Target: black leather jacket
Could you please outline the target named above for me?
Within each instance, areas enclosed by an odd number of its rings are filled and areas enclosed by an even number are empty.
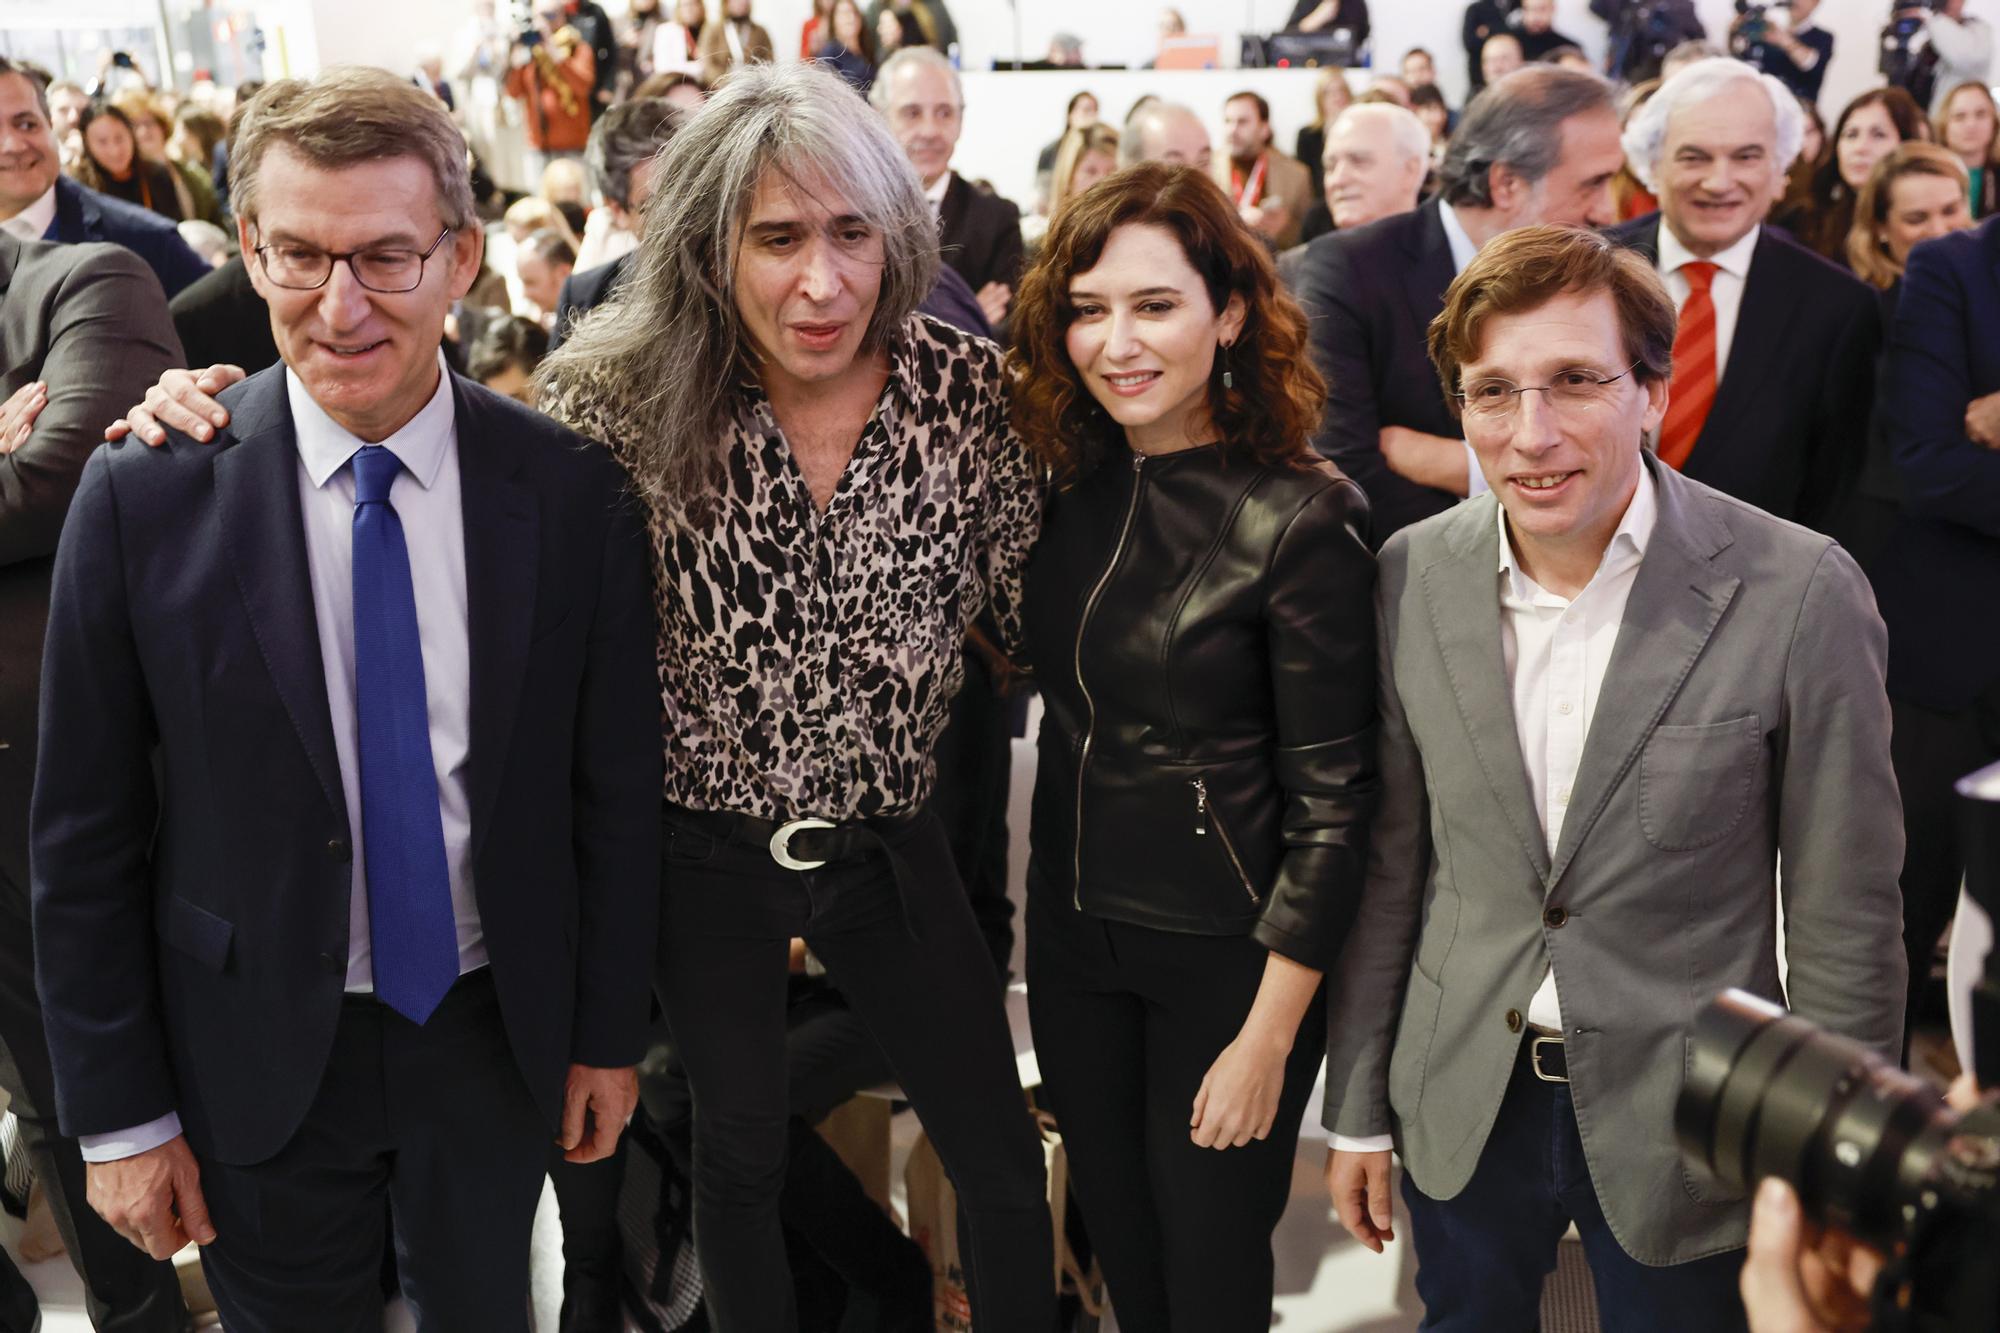
[[[1367,507],[1361,490],[1327,462],[1296,470],[1265,467],[1207,447],[1162,456],[1116,455],[1051,498],[1027,574],[1027,650],[1045,701],[1031,832],[1032,892],[1055,894],[1094,915],[1170,931],[1223,935],[1250,933],[1262,944],[1312,968],[1329,968],[1353,917],[1365,869],[1366,831],[1377,791],[1374,562],[1365,539]]]

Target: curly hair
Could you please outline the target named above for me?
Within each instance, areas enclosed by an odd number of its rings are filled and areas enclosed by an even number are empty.
[[[1307,317],[1281,286],[1265,246],[1241,222],[1223,191],[1200,170],[1148,162],[1112,174],[1062,207],[1051,225],[1038,260],[1022,278],[1015,303],[1009,365],[1014,375],[1013,420],[1023,440],[1065,485],[1124,447],[1122,431],[1091,395],[1067,352],[1066,337],[1074,315],[1068,295],[1072,279],[1096,266],[1112,233],[1124,226],[1155,226],[1173,235],[1204,284],[1213,309],[1221,312],[1233,295],[1242,298],[1246,318],[1227,356],[1217,356],[1208,381],[1208,410],[1225,452],[1271,466],[1299,466],[1315,458],[1308,439],[1319,423],[1327,389],[1309,354]],[[1233,371],[1231,387],[1223,384],[1224,371]]]

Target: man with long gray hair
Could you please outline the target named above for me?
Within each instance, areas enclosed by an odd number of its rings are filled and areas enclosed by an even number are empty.
[[[1615,219],[1609,185],[1624,159],[1610,85],[1594,75],[1539,64],[1499,80],[1474,99],[1449,143],[1436,196],[1418,210],[1316,238],[1300,266],[1299,297],[1312,321],[1315,352],[1331,388],[1317,447],[1368,492],[1378,544],[1398,529],[1443,510],[1483,483],[1423,350],[1426,329],[1443,306],[1444,291],[1490,239],[1508,230],[1536,223],[1603,226]]]

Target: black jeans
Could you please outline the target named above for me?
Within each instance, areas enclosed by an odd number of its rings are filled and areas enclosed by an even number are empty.
[[[1275,1276],[1270,1240],[1288,1201],[1297,1134],[1324,1049],[1324,1006],[1316,997],[1295,1038],[1274,1126],[1267,1139],[1221,1150],[1197,1147],[1190,1138],[1191,1109],[1202,1078],[1248,1017],[1269,953],[1248,937],[1180,934],[1108,920],[1075,910],[1051,893],[1031,891],[1027,917],[1028,999],[1044,1089],[1065,1141],[1079,1211],[1102,1266],[1121,1331],[1141,1333],[1259,1333],[1269,1327]]]
[[[880,1045],[957,1186],[968,1243],[967,1275],[975,1320],[984,1333],[1048,1333],[1054,1324],[1053,1247],[1040,1145],[1020,1089],[996,975],[953,868],[949,849],[935,817],[925,816],[897,835],[897,850],[910,869],[903,901],[885,856],[805,871],[784,870],[762,849],[722,840],[669,807],[665,813],[659,992],[693,1091],[695,1227],[709,1311],[718,1333],[788,1333],[798,1325],[779,1215],[790,1120],[786,1059],[788,941],[803,936]]]

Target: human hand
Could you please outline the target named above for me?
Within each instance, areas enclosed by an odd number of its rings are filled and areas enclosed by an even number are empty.
[[[1968,438],[1988,449],[2000,449],[2000,391],[1972,400],[1966,407],[1964,417],[1966,434]]]
[[[1355,1239],[1374,1252],[1382,1253],[1384,1242],[1393,1241],[1393,1206],[1389,1184],[1390,1168],[1390,1151],[1356,1152],[1330,1149],[1325,1175],[1328,1192],[1341,1224]]]
[[[1759,1185],[1753,1208],[1746,1261],[1739,1282],[1752,1333],[1859,1333],[1871,1325],[1868,1297],[1884,1263],[1881,1254],[1837,1232],[1826,1231],[1805,1221],[1796,1195],[1786,1182],[1771,1176]]]
[[[235,365],[217,364],[199,372],[179,369],[168,370],[146,394],[144,400],[105,430],[105,440],[115,443],[130,432],[152,447],[166,443],[165,428],[177,429],[200,441],[212,440],[214,431],[227,425],[230,413],[212,396],[247,377],[247,372]]]
[[[564,1161],[582,1164],[609,1158],[639,1099],[636,1071],[633,1067],[603,1068],[572,1064],[567,1076],[559,1147],[564,1150]]]
[[[40,381],[31,381],[21,386],[0,405],[0,455],[11,453],[26,442],[34,422],[48,402],[47,385]]]
[[[217,1238],[200,1187],[198,1165],[184,1137],[178,1136],[146,1152],[115,1161],[86,1163],[87,1197],[92,1208],[118,1233],[155,1260],[169,1259],[190,1241],[203,1246]]]
[[[995,281],[984,285],[976,295],[976,301],[990,326],[998,326],[1005,318],[1011,303],[1012,291],[1009,285]]]
[[[1267,1137],[1273,1127],[1291,1045],[1246,1027],[1218,1056],[1205,1075],[1193,1101],[1190,1138],[1197,1147],[1221,1149],[1239,1147]]]

